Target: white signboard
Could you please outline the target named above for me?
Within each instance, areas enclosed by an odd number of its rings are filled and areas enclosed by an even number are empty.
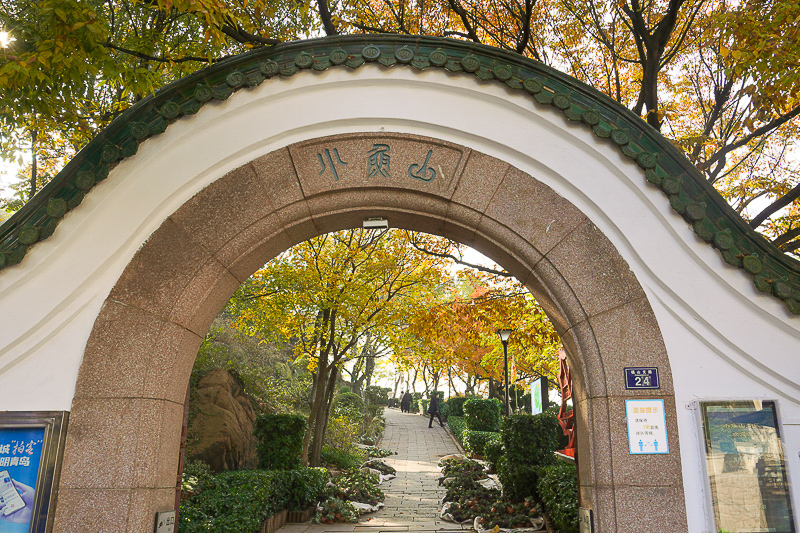
[[[664,401],[660,399],[649,399],[645,400],[625,400],[630,454],[669,454],[664,407]]]
[[[543,410],[542,399],[542,379],[538,379],[531,383],[531,414],[534,415],[540,414]]]

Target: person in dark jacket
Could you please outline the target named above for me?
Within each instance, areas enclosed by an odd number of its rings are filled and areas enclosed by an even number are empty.
[[[437,392],[433,392],[431,395],[431,399],[430,404],[428,409],[428,413],[430,413],[429,428],[432,428],[432,423],[435,415],[437,417],[441,427],[443,424],[439,409],[439,396]]]
[[[403,392],[401,396],[400,402],[400,406],[401,412],[406,412],[408,406],[406,398],[406,392]]]
[[[409,413],[413,399],[411,394],[408,390],[404,395],[402,399],[402,403],[403,403],[405,407],[403,411],[404,412]]]

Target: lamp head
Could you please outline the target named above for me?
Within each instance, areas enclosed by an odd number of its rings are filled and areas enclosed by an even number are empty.
[[[506,343],[508,340],[513,330],[509,329],[501,329],[497,331],[497,333],[500,338],[501,342]]]

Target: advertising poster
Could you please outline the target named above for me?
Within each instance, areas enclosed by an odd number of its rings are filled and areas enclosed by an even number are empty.
[[[9,428],[0,428],[0,530],[4,533],[29,533],[34,516],[34,504],[45,435],[45,427],[25,427]]]
[[[717,530],[733,533],[795,533],[795,529],[778,425],[775,403],[771,401],[754,400],[750,401],[708,402],[701,403],[707,468],[710,482],[711,496]]]

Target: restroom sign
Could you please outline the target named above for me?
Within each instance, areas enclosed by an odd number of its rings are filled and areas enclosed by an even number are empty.
[[[625,379],[625,389],[660,389],[659,375],[657,367],[624,367]]]
[[[646,400],[626,400],[625,404],[628,430],[630,454],[668,454],[669,450],[667,438],[664,404],[664,399],[648,399]]]

